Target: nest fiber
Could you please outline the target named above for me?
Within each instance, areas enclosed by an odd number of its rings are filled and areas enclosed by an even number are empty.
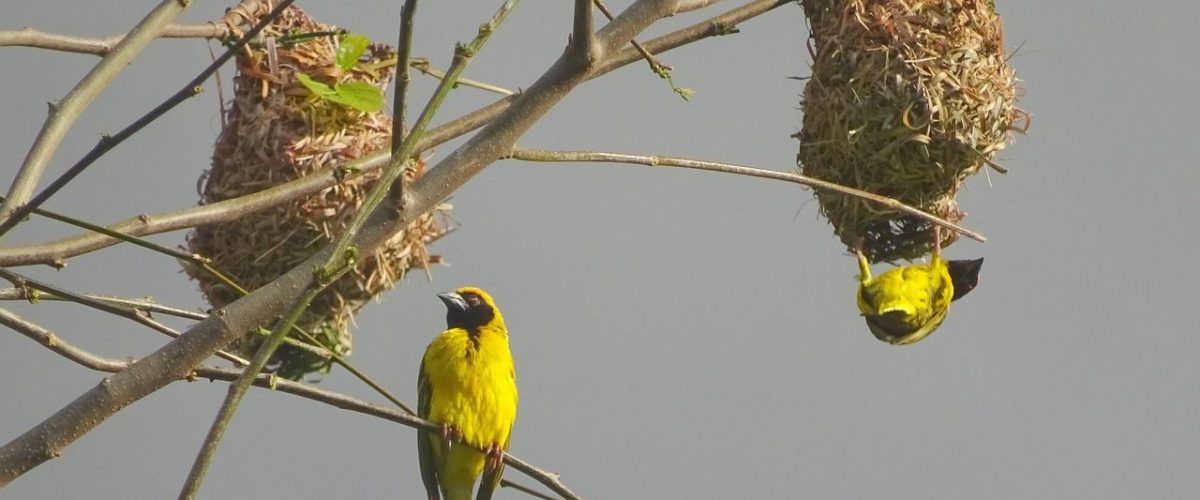
[[[1016,122],[1028,116],[1015,107],[1016,77],[1005,56],[1001,20],[988,0],[802,0],[811,28],[812,71],[801,104],[804,115],[797,160],[806,175],[890,197],[957,223],[963,218],[954,200],[963,180],[993,161],[994,155],[1008,144]],[[872,262],[920,258],[932,249],[932,231],[929,223],[844,194],[818,191],[815,195],[839,238],[849,247],[859,242]],[[957,236],[946,230],[944,244],[951,244]]]
[[[330,85],[342,82],[366,82],[383,90],[393,76],[395,52],[385,46],[372,44],[354,68],[345,71],[334,64],[340,37],[334,27],[315,22],[294,6],[263,32],[263,42],[238,54],[233,100],[226,111],[210,169],[202,178],[201,204],[207,204],[254,193],[307,175],[334,175],[332,168],[389,145],[392,120],[382,112],[369,113],[316,97],[297,80],[298,73]],[[261,286],[306,260],[342,232],[378,178],[377,172],[347,177],[319,193],[230,221],[197,227],[186,239],[190,251],[212,259],[215,268],[229,275],[250,291]],[[423,268],[438,258],[428,255],[425,245],[445,233],[445,214],[429,212],[415,219],[409,227],[372,255],[359,255],[357,267],[329,287],[312,305],[298,324],[329,349],[345,355],[351,351],[350,324],[355,314],[378,293],[391,287],[412,268]],[[275,354],[269,367],[282,377],[294,379],[329,368],[329,360],[305,350],[285,344]],[[196,280],[212,307],[221,307],[238,298],[237,292],[200,270],[189,266],[186,272]],[[248,357],[264,337],[249,331],[237,348]],[[421,175],[420,164],[407,175],[410,180]]]

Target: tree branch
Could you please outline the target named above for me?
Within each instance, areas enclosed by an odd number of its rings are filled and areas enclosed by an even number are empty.
[[[16,209],[30,200],[40,178],[67,132],[96,96],[152,41],[157,38],[167,25],[187,7],[188,3],[175,0],[163,0],[119,42],[113,51],[107,55],[57,104],[50,104],[49,115],[9,189],[6,199],[0,205],[0,222],[6,222]],[[0,229],[0,238],[4,232]]]
[[[391,150],[393,154],[400,149],[407,129],[407,91],[411,78],[410,68],[411,52],[415,19],[415,12],[417,5],[417,0],[405,0],[401,10],[397,49],[397,68],[393,112],[393,125],[391,145]],[[405,182],[402,175],[399,182]]]
[[[541,162],[607,162],[633,164],[639,165],[676,167],[777,180],[808,186],[812,188],[835,192],[873,202],[889,209],[904,213],[950,229],[956,232],[981,242],[988,241],[983,235],[911,206],[897,200],[861,190],[798,174],[723,163],[653,155],[641,155],[593,151],[557,151],[539,150],[515,147],[507,157],[514,159]]]
[[[126,37],[125,33],[99,38],[90,38],[44,32],[27,27],[20,30],[0,31],[0,46],[19,46],[52,50],[63,52],[87,54],[98,56],[106,56]],[[231,35],[230,27],[214,22],[184,25],[168,24],[158,36],[160,38],[191,38],[224,39]]]

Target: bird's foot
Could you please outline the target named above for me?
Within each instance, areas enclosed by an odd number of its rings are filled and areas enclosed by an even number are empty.
[[[498,444],[493,444],[485,448],[485,468],[492,471],[497,470],[502,466],[504,451]]]
[[[942,237],[941,236],[941,226],[934,223],[933,230],[933,256],[936,258],[940,257]]]
[[[457,442],[462,442],[464,438],[462,432],[448,424],[443,424],[441,428],[441,436],[446,447],[449,448],[452,442],[459,441]]]
[[[863,244],[863,238],[860,236],[855,239],[854,248],[860,269],[860,279],[866,281],[871,278],[870,269],[870,264],[862,250]]]

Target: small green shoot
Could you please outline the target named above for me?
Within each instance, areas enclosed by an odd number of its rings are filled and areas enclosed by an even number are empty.
[[[380,89],[366,82],[356,81],[337,82],[332,86],[315,80],[307,74],[297,72],[296,77],[299,82],[320,99],[350,107],[363,112],[373,113],[382,109],[384,104],[384,95]],[[349,34],[342,38],[335,57],[335,65],[345,73],[353,69],[370,43],[367,37],[357,34]]]

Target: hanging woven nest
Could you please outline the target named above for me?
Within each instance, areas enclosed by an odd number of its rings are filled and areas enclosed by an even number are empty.
[[[394,50],[382,45],[370,45],[354,67],[346,71],[334,64],[339,44],[344,40],[334,27],[315,22],[295,7],[290,7],[260,37],[268,42],[238,54],[234,96],[215,147],[211,169],[202,176],[201,205],[246,195],[324,170],[320,175],[333,175],[331,168],[389,146],[392,122],[384,112],[366,112],[317,96],[297,80],[297,74],[330,86],[348,82],[365,82],[381,90],[389,84],[394,72]],[[199,226],[187,236],[189,251],[211,258],[215,268],[229,275],[249,291],[262,286],[306,260],[342,232],[378,178],[377,172],[347,179],[314,195],[228,222]],[[331,350],[344,355],[351,352],[350,324],[354,316],[373,296],[391,287],[412,268],[424,268],[440,259],[427,253],[425,245],[445,233],[447,219],[441,208],[416,218],[409,227],[372,255],[360,256],[357,267],[333,284],[316,300],[297,324]],[[268,368],[284,378],[298,379],[310,373],[328,371],[330,360],[284,343],[273,357]],[[240,297],[234,290],[195,267],[185,267],[213,307],[220,308]],[[245,357],[251,355],[264,337],[249,332],[236,346]],[[410,181],[422,175],[422,163],[407,174]]]
[[[993,161],[994,154],[1003,149],[1020,122],[1027,126],[1029,116],[1014,105],[1017,91],[1014,71],[1008,64],[1003,45],[1002,23],[990,0],[802,0],[811,28],[812,74],[806,85],[801,105],[804,114],[797,160],[806,175],[890,197],[957,223],[964,216],[954,201],[962,181]],[[930,223],[839,193],[816,191],[820,207],[842,242],[851,247],[859,241],[871,262],[919,259],[932,249],[932,230]],[[950,245],[957,235],[945,230],[943,245]]]

